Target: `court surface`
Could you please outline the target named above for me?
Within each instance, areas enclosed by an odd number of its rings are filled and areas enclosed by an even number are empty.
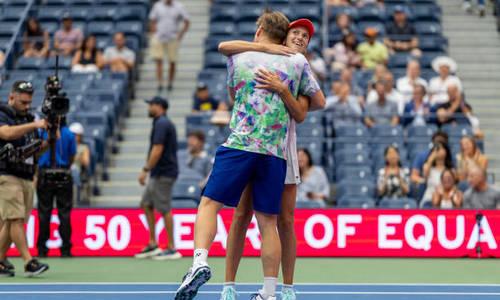
[[[367,299],[379,300],[406,299],[411,300],[415,299],[429,300],[440,299],[449,300],[466,299],[470,300],[483,299],[500,299],[500,285],[470,285],[402,284],[301,284],[296,286],[298,299],[317,300],[335,299],[342,300]],[[24,284],[0,284],[1,300],[40,299],[46,300],[53,299],[77,300],[84,299],[124,300],[153,299],[172,299],[178,284],[162,283],[147,284],[141,283],[106,283],[102,284],[96,283],[78,284],[80,283]],[[220,298],[221,284],[208,284],[201,289],[196,299],[205,300],[216,300]],[[244,284],[237,287],[241,299],[249,299],[251,294],[255,292],[260,286],[255,284]]]

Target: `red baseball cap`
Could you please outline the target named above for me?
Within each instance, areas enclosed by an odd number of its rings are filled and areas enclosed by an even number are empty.
[[[311,40],[313,36],[315,31],[313,23],[308,19],[304,18],[300,18],[302,19],[298,19],[290,23],[288,27],[289,30],[296,27],[305,27],[309,33],[310,38]]]

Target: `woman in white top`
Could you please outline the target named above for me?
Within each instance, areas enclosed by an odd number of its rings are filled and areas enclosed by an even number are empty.
[[[462,93],[462,85],[460,79],[456,76],[452,75],[457,71],[457,65],[454,60],[448,57],[442,56],[434,59],[432,63],[432,69],[440,75],[435,77],[430,80],[429,88],[430,100],[431,105],[441,104],[448,102],[449,97],[448,94],[448,87],[451,85],[455,85]]]
[[[325,200],[327,200],[330,192],[329,183],[325,171],[321,167],[313,165],[311,154],[307,149],[298,149],[298,159],[301,178],[301,182],[298,186],[297,201],[313,201],[319,203],[322,207],[326,206]]]
[[[432,204],[434,208],[449,209],[455,208],[459,208],[462,206],[463,198],[463,193],[458,189],[457,184],[457,177],[455,173],[452,169],[445,169],[441,175],[441,184],[435,191],[432,198]]]
[[[421,206],[428,202],[432,202],[432,197],[436,189],[441,183],[441,175],[444,170],[448,168],[452,169],[452,157],[451,152],[449,148],[446,144],[442,143],[436,143],[431,152],[426,162],[423,167],[423,173],[426,180],[426,189],[423,197],[421,202]]]

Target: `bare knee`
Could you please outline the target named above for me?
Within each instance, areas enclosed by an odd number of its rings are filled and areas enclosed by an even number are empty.
[[[279,215],[278,220],[278,230],[281,232],[289,232],[293,230],[294,228],[294,214],[293,210],[291,211],[284,211]]]

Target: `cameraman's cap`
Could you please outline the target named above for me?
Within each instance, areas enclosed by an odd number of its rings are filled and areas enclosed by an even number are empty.
[[[151,99],[147,100],[145,100],[146,103],[152,105],[152,104],[156,104],[161,106],[165,109],[168,109],[169,105],[168,100],[164,98],[157,96],[156,96]]]
[[[64,21],[65,20],[72,20],[72,19],[71,15],[69,11],[65,11],[62,16],[62,20]]]
[[[197,88],[198,92],[199,90],[203,90],[208,89],[208,85],[204,82],[200,82],[197,84]]]
[[[23,80],[19,81],[15,81],[12,87],[12,92],[21,93],[33,94],[34,91],[32,83],[28,81],[24,81]]]

